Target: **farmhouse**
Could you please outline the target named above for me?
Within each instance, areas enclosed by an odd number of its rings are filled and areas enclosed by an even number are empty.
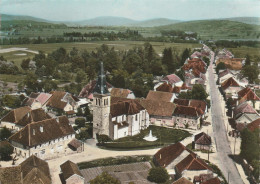
[[[85,180],[79,169],[77,165],[69,160],[60,165],[61,171],[61,179],[62,183],[67,184],[84,184],[84,180]]]

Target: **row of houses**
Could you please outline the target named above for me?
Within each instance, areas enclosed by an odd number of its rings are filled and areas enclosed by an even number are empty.
[[[240,70],[225,69],[225,70],[219,72],[218,77],[218,81],[220,85],[220,90],[224,96],[224,97],[228,102],[228,106],[229,110],[228,114],[231,118],[230,117],[230,122],[232,126],[235,130],[240,131],[246,127],[250,127],[250,129],[254,130],[259,127],[260,119],[260,114],[259,116],[260,108],[260,98],[256,95],[255,91],[255,86],[249,84],[247,79],[242,77]],[[222,58],[232,58],[235,56],[229,51],[228,52],[225,48],[217,58],[217,59]],[[243,65],[244,65],[244,62],[238,61]]]

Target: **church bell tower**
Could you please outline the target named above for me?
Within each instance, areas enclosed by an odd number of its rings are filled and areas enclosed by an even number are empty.
[[[107,87],[106,78],[104,71],[103,62],[101,62],[100,65],[101,69],[99,73],[97,81],[94,89],[93,96],[93,105],[92,103],[93,109],[93,137],[96,138],[96,134],[104,134],[109,136],[110,138],[109,129],[109,122],[110,106],[111,100],[110,102],[111,97]]]

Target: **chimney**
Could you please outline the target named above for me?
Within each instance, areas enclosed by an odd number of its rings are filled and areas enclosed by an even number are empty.
[[[43,132],[43,126],[40,126],[40,132]]]

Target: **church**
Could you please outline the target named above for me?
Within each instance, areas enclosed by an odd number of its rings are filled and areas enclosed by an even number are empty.
[[[92,104],[93,112],[93,135],[95,139],[97,134],[101,135],[102,134],[109,136],[113,140],[128,136],[132,136],[138,134],[142,129],[146,129],[149,125],[149,115],[147,111],[137,100],[133,99],[120,98],[116,97],[112,97],[108,89],[106,81],[106,77],[104,73],[103,63],[101,61],[101,70],[99,73],[98,79],[93,94],[93,100]]]

